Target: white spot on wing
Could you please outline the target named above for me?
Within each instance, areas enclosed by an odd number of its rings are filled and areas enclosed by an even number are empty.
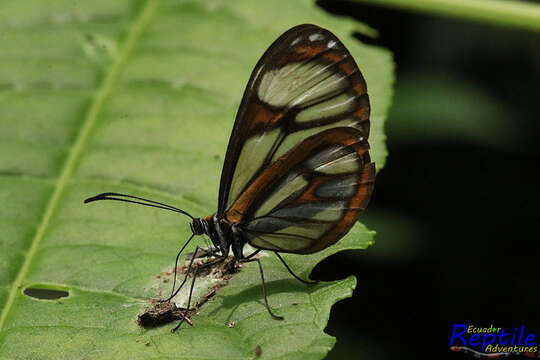
[[[292,41],[290,45],[293,46],[300,42],[301,41],[301,37],[298,37]]]
[[[314,41],[322,40],[324,39],[324,35],[323,35],[319,33],[315,33],[317,34],[313,34],[309,36],[309,40],[313,42]]]
[[[335,48],[337,44],[336,43],[334,40],[330,40],[327,45],[328,48]]]

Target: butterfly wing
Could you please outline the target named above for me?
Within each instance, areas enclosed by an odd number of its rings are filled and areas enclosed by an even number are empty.
[[[372,192],[375,175],[375,165],[369,161],[369,145],[359,130],[349,127],[340,127],[326,130],[310,137],[298,144],[263,171],[239,196],[226,214],[226,220],[234,224],[239,224],[248,242],[254,247],[293,253],[311,253],[324,249],[337,241],[348,232],[367,205]]]
[[[218,215],[221,219],[233,206],[250,185],[273,163],[306,138],[336,127],[346,127],[355,128],[357,138],[367,139],[369,132],[369,118],[370,106],[363,77],[349,52],[336,36],[326,30],[314,25],[305,24],[294,27],[283,34],[269,47],[257,64],[248,83],[236,118],[226,155],[220,185],[218,208]]]

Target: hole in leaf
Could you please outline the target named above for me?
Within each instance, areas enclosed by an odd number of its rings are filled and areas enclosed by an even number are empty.
[[[69,292],[65,290],[39,287],[29,287],[24,290],[24,294],[31,297],[42,300],[52,300],[61,298],[69,296]]]

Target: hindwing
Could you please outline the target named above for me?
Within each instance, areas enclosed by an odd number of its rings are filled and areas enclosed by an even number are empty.
[[[368,143],[355,128],[339,127],[321,132],[306,139],[274,162],[259,175],[240,195],[225,214],[225,219],[230,223],[240,225],[249,243],[257,248],[296,253],[311,253],[324,249],[337,241],[347,233],[356,221],[359,215],[366,207],[372,193],[375,175],[375,166],[370,161]]]

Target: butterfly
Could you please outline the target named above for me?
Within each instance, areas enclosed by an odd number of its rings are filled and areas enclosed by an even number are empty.
[[[135,196],[117,193],[105,193],[86,199],[85,203],[101,200],[116,200],[156,207],[181,213],[191,218],[192,235],[178,253],[176,261],[195,235],[207,235],[213,244],[208,254],[216,258],[207,264],[217,264],[228,258],[230,251],[239,262],[258,262],[265,305],[272,318],[282,320],[268,305],[262,265],[257,255],[262,249],[273,252],[291,274],[300,281],[312,283],[295,275],[279,253],[310,254],[320,251],[337,242],[349,231],[368,204],[374,187],[375,165],[370,159],[368,142],[370,105],[364,78],[350,53],[339,39],[329,31],[313,24],[302,24],[294,27],[285,32],[268,48],[254,68],[241,101],[227,149],[222,172],[216,213],[202,218],[196,218],[185,211],[169,205]],[[183,282],[175,292],[176,273],[170,300],[176,295],[185,282],[199,249],[197,245]],[[243,251],[246,243],[257,249],[247,256]],[[186,309],[190,309],[191,291]],[[198,275],[195,269],[193,283]],[[173,331],[183,323],[184,317]]]

